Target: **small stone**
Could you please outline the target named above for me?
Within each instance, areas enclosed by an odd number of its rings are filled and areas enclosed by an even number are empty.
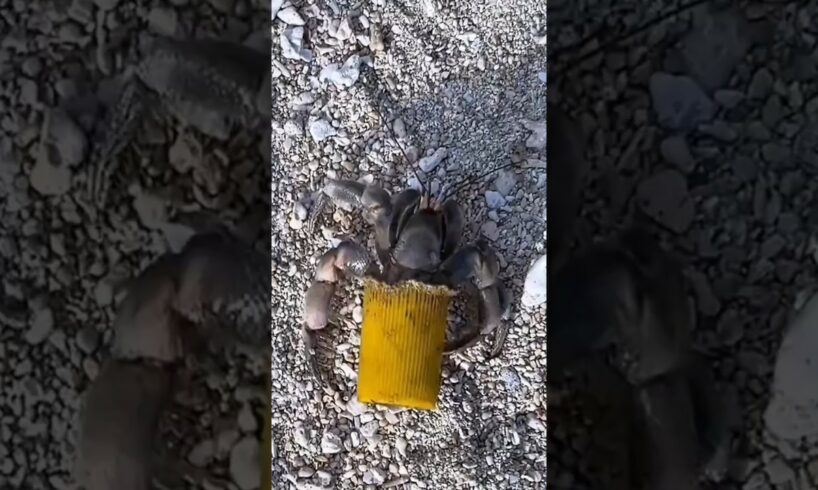
[[[524,126],[529,130],[533,132],[526,141],[526,147],[534,149],[541,150],[545,147],[547,138],[546,121],[524,121]]]
[[[323,68],[319,74],[319,80],[323,82],[328,81],[332,82],[338,89],[345,89],[353,86],[360,76],[360,66],[363,60],[359,55],[352,55],[341,65],[336,63],[332,63]]]
[[[354,320],[357,324],[361,324],[363,321],[363,310],[362,306],[358,305],[356,305],[352,312],[353,322]]]
[[[301,447],[306,449],[310,449],[310,445],[309,440],[306,433],[306,430],[302,424],[298,423],[294,428],[293,435],[293,440]]]
[[[695,161],[687,144],[685,137],[681,135],[677,135],[664,139],[660,144],[660,151],[664,159],[669,163],[673,165],[683,172],[688,173],[694,169],[695,165]]]
[[[761,155],[764,160],[769,163],[778,166],[783,166],[789,163],[793,157],[789,146],[782,145],[774,142],[769,142],[762,145]]]
[[[776,95],[770,96],[762,109],[762,121],[767,128],[772,130],[776,128],[778,124],[787,112],[782,103],[780,97]]]
[[[523,294],[521,300],[522,304],[528,308],[532,308],[544,304],[547,298],[546,292],[547,290],[547,256],[542,254],[533,264],[527,273],[524,284]]]
[[[323,119],[314,119],[309,124],[309,132],[314,141],[319,142],[326,140],[326,139],[337,135],[337,132],[333,126],[327,121]]]
[[[485,223],[481,226],[481,233],[492,241],[497,241],[500,235],[498,227],[496,222],[490,220]]]
[[[489,209],[498,209],[502,208],[506,205],[506,201],[502,194],[498,192],[494,191],[485,191],[485,196],[487,205]]]
[[[235,0],[208,0],[208,3],[218,12],[225,14],[231,14],[233,11],[235,3]]]
[[[495,188],[502,196],[510,196],[517,184],[517,178],[515,172],[508,170],[506,170],[499,173],[493,184]]]
[[[695,81],[688,77],[670,75],[666,73],[655,73],[650,80],[650,91],[659,124],[670,129],[693,129],[702,123],[708,122],[716,114],[716,106],[696,83]]]
[[[133,205],[142,226],[148,229],[160,229],[167,220],[168,216],[167,211],[167,204],[164,198],[153,192],[145,191],[141,189],[134,198]]]
[[[699,126],[699,130],[703,133],[722,141],[734,141],[738,136],[735,130],[730,125],[723,121],[717,120],[710,124],[704,124]]]
[[[407,132],[405,124],[403,119],[399,118],[394,121],[393,125],[393,129],[395,136],[399,139],[405,139],[407,136]]]
[[[719,336],[725,345],[732,346],[738,343],[743,336],[744,324],[737,311],[730,309],[724,312],[719,318],[717,325],[717,329]]]
[[[251,409],[249,405],[244,404],[241,409],[238,415],[237,423],[240,430],[246,433],[254,433],[258,428],[258,424],[256,418]]]
[[[387,423],[393,425],[397,425],[400,421],[397,415],[397,414],[390,410],[389,410],[385,412],[384,417],[386,419]]]
[[[69,191],[71,186],[72,174],[70,170],[67,166],[56,166],[44,159],[38,159],[31,171],[30,180],[31,187],[36,191],[45,196],[59,196],[64,194]]]
[[[241,437],[240,432],[234,428],[228,428],[221,431],[217,436],[215,444],[215,451],[219,458],[222,458],[229,454],[231,449]]]
[[[341,21],[331,27],[329,31],[330,36],[340,41],[345,41],[353,36],[353,32],[348,18],[344,17]]]
[[[315,101],[315,98],[312,93],[308,92],[303,92],[294,98],[290,101],[291,106],[294,111],[307,111],[312,105]]]
[[[283,126],[284,132],[287,136],[294,137],[299,137],[303,136],[303,129],[296,121],[292,120],[288,120]]]
[[[208,439],[203,441],[202,441],[193,447],[188,455],[188,461],[193,465],[197,467],[202,468],[208,465],[213,460],[215,452],[215,445],[214,440]]]
[[[94,2],[100,10],[106,11],[115,9],[120,1],[118,0],[94,0]]]
[[[294,7],[288,7],[278,11],[277,18],[289,25],[296,26],[301,26],[305,25],[305,21]]]
[[[178,15],[175,9],[163,7],[153,7],[149,13],[148,18],[148,25],[150,30],[155,33],[164,36],[171,37],[176,34],[178,26]]]
[[[231,450],[229,464],[229,471],[232,481],[238,486],[240,490],[251,490],[256,489],[260,486],[259,449],[259,441],[254,437],[248,436],[239,441]]]
[[[80,351],[87,355],[91,355],[95,351],[98,346],[100,337],[99,333],[94,326],[89,325],[82,328],[77,334],[75,340],[76,344]]]
[[[420,159],[418,163],[421,170],[425,173],[429,173],[439,166],[442,161],[448,156],[448,150],[445,148],[439,148],[431,155]]]
[[[760,253],[761,258],[767,259],[771,259],[775,257],[785,249],[787,244],[787,240],[779,234],[774,234],[762,242]]]
[[[765,470],[772,484],[777,486],[787,484],[795,481],[795,473],[783,458],[779,457],[776,457],[767,463]]]
[[[289,227],[294,230],[298,230],[302,229],[304,225],[304,221],[296,218],[291,218],[288,222]]]
[[[88,148],[88,143],[85,133],[80,127],[64,110],[54,110],[49,113],[47,124],[47,136],[45,140],[45,147],[40,150],[48,152],[47,159],[52,165],[73,167],[84,161]]]
[[[385,49],[382,32],[380,26],[377,24],[372,24],[370,27],[370,37],[369,46],[372,51],[377,53],[379,52],[383,52]]]
[[[303,61],[308,63],[312,61],[313,55],[311,51],[303,48],[303,43],[304,27],[293,27],[284,30],[280,36],[280,45],[282,54],[285,58],[290,59]]]
[[[748,97],[752,99],[765,99],[771,93],[774,83],[774,78],[771,72],[766,68],[759,68],[753,76],[747,91]]]
[[[193,137],[187,134],[180,132],[177,138],[168,151],[168,160],[172,167],[178,172],[183,174],[195,167],[202,158],[202,151],[201,144]]]
[[[48,338],[52,331],[54,326],[54,318],[52,310],[47,307],[43,308],[39,308],[34,312],[29,330],[25,333],[25,340],[32,345],[38,345]]]
[[[818,434],[818,391],[816,385],[805,380],[817,379],[818,373],[818,329],[814,328],[818,319],[818,296],[813,296],[798,313],[785,333],[777,355],[771,392],[772,398],[765,411],[764,418],[767,427],[771,433],[782,439],[794,441],[804,437],[814,441]]]
[[[395,443],[395,447],[398,452],[401,456],[405,458],[406,457],[407,447],[408,445],[406,440],[402,437],[398,436],[396,439]]]
[[[337,435],[331,432],[325,432],[323,436],[322,435],[321,446],[322,454],[336,454],[342,452],[343,448],[343,444],[341,438]]]
[[[711,91],[721,87],[729,81],[731,75],[742,60],[752,45],[751,28],[741,8],[732,8],[728,9],[695,9],[692,14],[692,25],[681,41],[681,53],[687,69],[707,90]]]
[[[94,294],[95,300],[98,306],[103,307],[109,306],[113,300],[113,288],[109,281],[103,279],[99,281],[96,285],[94,289]]]
[[[380,485],[384,484],[385,480],[385,476],[383,472],[376,468],[371,468],[364,473],[363,478],[364,483],[368,485]]]
[[[350,414],[354,416],[358,416],[368,412],[369,409],[367,405],[362,403],[358,400],[357,393],[355,393],[346,404],[346,409]]]
[[[714,100],[723,107],[727,109],[733,109],[745,100],[745,96],[741,91],[726,89],[717,90],[714,95]]]
[[[637,198],[640,205],[648,215],[677,233],[682,233],[689,228],[695,217],[695,206],[688,193],[686,180],[683,175],[674,170],[665,170],[657,173],[641,182],[637,189]]]
[[[376,435],[378,431],[379,427],[379,423],[377,420],[373,420],[362,425],[360,429],[360,432],[363,437],[368,440],[373,439]]]

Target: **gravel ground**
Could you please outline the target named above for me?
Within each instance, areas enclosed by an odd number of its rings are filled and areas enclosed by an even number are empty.
[[[81,398],[107,358],[115,306],[122,297],[122,285],[165,251],[177,248],[191,231],[187,226],[170,224],[177,212],[202,210],[239,223],[267,201],[269,147],[264,136],[247,136],[219,141],[195,131],[160,109],[145,119],[123,153],[122,164],[112,180],[108,202],[95,223],[86,213],[86,189],[95,124],[100,122],[97,105],[109,103],[120,74],[142,54],[135,48],[151,36],[213,37],[240,42],[268,35],[269,6],[266,2],[230,1],[119,2],[115,0],[77,0],[73,1],[0,2],[0,21],[4,34],[0,47],[0,114],[3,137],[0,144],[0,274],[0,378],[3,390],[0,414],[0,488],[49,489],[75,488],[70,473],[75,458],[76,420]],[[212,369],[186,369],[162,424],[161,442],[172,458],[189,463],[182,473],[190,477],[194,488],[248,489],[258,485],[258,436],[264,399],[262,384],[265,360],[233,355],[217,360]],[[179,482],[171,488],[186,488]]]
[[[580,55],[604,45],[603,37],[627,31],[671,7],[654,2],[552,2],[549,11],[549,40],[554,51],[565,48],[594,32],[585,48],[551,55],[549,63],[550,82],[548,97],[579,119],[588,135],[587,155],[592,164],[577,241],[580,246],[611,233],[617,225],[640,219],[660,234],[683,262],[692,290],[692,306],[696,312],[695,343],[709,355],[728,396],[734,397],[741,408],[742,435],[736,442],[727,480],[713,488],[818,488],[818,445],[798,445],[779,442],[764,430],[763,421],[777,349],[795,304],[815,287],[814,242],[816,180],[818,100],[815,81],[818,2],[708,2],[729,8],[708,13],[689,11],[660,23],[614,47],[607,47],[576,62]],[[555,427],[549,434],[549,482],[555,488],[598,488],[621,445],[612,449],[610,460],[585,457],[604,445],[594,439],[617,422],[617,415],[597,416],[598,425],[574,431]],[[609,481],[601,488],[633,488]],[[594,467],[603,471],[582,479]]]
[[[544,249],[545,225],[544,117],[545,113],[545,3],[536,1],[480,2],[417,2],[295,2],[282,4],[273,25],[273,291],[273,480],[283,488],[544,488],[545,471],[545,336],[543,311],[518,308],[526,269]],[[355,396],[361,299],[359,284],[350,282],[337,300],[344,326],[328,330],[321,354],[325,369],[338,390],[316,386],[304,363],[300,335],[302,303],[317,258],[339,238],[350,237],[371,245],[371,231],[359,216],[342,210],[326,211],[313,235],[307,234],[305,221],[315,193],[328,177],[373,179],[394,192],[413,184],[411,167],[435,188],[513,161],[515,169],[481,178],[457,194],[467,216],[467,242],[485,236],[503,258],[501,275],[517,298],[503,355],[489,361],[486,342],[446,362],[438,412],[390,410],[359,404]],[[380,120],[375,104],[380,107],[409,158],[408,163]],[[446,157],[433,169],[434,159],[422,159],[445,148]]]

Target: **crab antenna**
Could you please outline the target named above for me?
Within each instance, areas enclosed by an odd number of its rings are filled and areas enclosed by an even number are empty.
[[[445,198],[447,199],[462,190],[467,186],[477,181],[502,170],[513,167],[517,164],[513,162],[511,162],[497,166],[479,174],[466,177],[462,179],[452,187],[447,188],[447,191],[441,199]]]
[[[414,166],[410,162],[410,160],[403,147],[398,140],[391,126],[387,121],[376,102],[373,105],[383,125],[387,130],[394,142],[400,150],[404,157],[405,161],[409,164],[413,174],[420,184],[423,196],[428,197],[429,192],[424,182],[420,177]]]

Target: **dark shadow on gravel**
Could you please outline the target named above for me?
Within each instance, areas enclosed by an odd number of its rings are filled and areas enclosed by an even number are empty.
[[[122,111],[123,73],[145,41],[159,34],[172,39],[195,31],[198,38],[252,38],[256,31],[269,33],[269,12],[260,5],[230,18],[201,2],[180,7],[147,9],[124,2],[23,2],[1,6],[5,37],[0,52],[4,72],[15,76],[4,85],[2,137],[0,144],[0,218],[4,224],[0,236],[0,351],[3,392],[0,408],[4,414],[0,461],[0,487],[35,489],[85,486],[86,490],[111,489],[128,482],[147,488],[154,477],[168,488],[182,488],[186,480],[227,488],[229,481],[244,488],[259,480],[262,429],[269,420],[269,285],[269,197],[270,161],[268,120],[260,133],[237,125],[228,139],[209,137],[170,114],[168,100],[134,117],[134,133],[123,133],[106,200],[94,200],[88,183],[110,132],[132,113]],[[217,105],[207,90],[191,91],[201,95],[200,106]],[[193,48],[185,61],[212,55]],[[261,50],[261,75],[268,69],[267,52]]]
[[[815,192],[813,181],[813,111],[805,103],[816,95],[798,76],[818,65],[802,52],[815,8],[794,2],[787,7],[806,19],[798,25],[781,5],[760,3],[752,8],[729,4],[708,4],[676,19],[668,20],[576,64],[572,62],[583,50],[551,59],[549,98],[578,120],[587,142],[584,150],[592,165],[582,193],[583,209],[574,237],[573,264],[582,252],[601,253],[599,242],[613,243],[607,265],[587,268],[574,314],[599,311],[597,318],[549,323],[549,348],[558,349],[558,333],[597,322],[608,334],[593,346],[589,335],[583,347],[599,351],[613,343],[620,351],[606,352],[619,372],[630,375],[623,392],[638,404],[626,415],[649,427],[650,419],[638,410],[660,379],[667,389],[676,367],[655,378],[633,378],[633,364],[651,357],[670,362],[658,332],[683,319],[682,307],[690,312],[688,345],[703,357],[716,380],[713,398],[694,389],[711,383],[699,380],[687,390],[693,401],[693,416],[673,409],[671,431],[693,420],[698,440],[685,451],[683,442],[625,432],[608,438],[624,453],[647,446],[650,460],[635,459],[635,468],[656,478],[720,480],[704,484],[708,488],[740,488],[764,482],[810,485],[810,443],[814,438],[812,414],[796,420],[792,413],[814,405],[808,387],[798,390],[798,379],[807,379],[815,347],[805,329],[814,314],[808,306],[794,320],[793,305],[801,306],[813,291],[816,273],[811,259]],[[549,362],[549,481],[557,488],[614,488],[609,473],[615,465],[601,467],[586,481],[579,481],[602,444],[593,440],[605,416],[583,406],[588,397],[610,402],[610,395],[595,393],[583,375],[565,383]],[[549,19],[549,39],[554,50],[572,44],[587,33],[595,33],[587,51],[604,45],[603,41],[655,17],[634,7],[631,18],[609,14],[602,30],[589,19],[599,14],[596,9]],[[645,228],[677,262],[685,283],[683,292],[669,295],[681,308],[649,308],[668,292],[668,281],[646,288],[655,265],[615,238],[632,224]],[[571,281],[552,281],[548,299],[553,318],[564,304],[551,303]],[[634,345],[624,318],[655,333]],[[801,402],[770,401],[774,392],[800,393]],[[733,434],[723,454],[713,445],[725,430]],[[669,389],[652,401],[654,408],[680,394]],[[707,400],[714,400],[722,412],[718,417],[702,417],[709,409]],[[630,478],[620,488],[640,488],[641,480]],[[778,351],[786,337],[799,338],[785,348]],[[785,439],[803,435],[807,443]]]

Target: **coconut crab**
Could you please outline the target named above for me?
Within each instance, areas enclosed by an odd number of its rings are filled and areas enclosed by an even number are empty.
[[[374,227],[376,250],[380,267],[372,261],[368,251],[363,246],[347,239],[325,253],[318,259],[314,278],[305,296],[304,317],[304,335],[307,360],[316,379],[321,377],[315,358],[315,333],[330,324],[330,305],[336,286],[343,276],[374,277],[388,285],[411,280],[454,288],[468,283],[476,288],[479,299],[479,330],[457,341],[446,341],[443,352],[448,354],[468,348],[482,336],[493,332],[510,312],[510,299],[505,286],[499,278],[499,262],[496,254],[483,240],[461,247],[460,240],[464,230],[464,221],[461,207],[453,198],[447,198],[445,188],[433,199],[428,192],[410,188],[392,195],[377,184],[365,184],[354,180],[331,180],[321,189],[308,224],[308,230],[313,230],[316,221],[327,201],[361,210],[368,223]],[[502,336],[498,336],[491,354],[496,355],[502,347]]]
[[[84,490],[108,490],[115,488],[147,490],[154,479],[183,473],[198,479],[214,477],[167,454],[156,444],[160,419],[183,380],[181,367],[191,354],[202,354],[207,347],[223,348],[237,343],[255,349],[269,344],[269,279],[268,258],[227,229],[205,229],[191,238],[180,253],[169,253],[155,260],[129,284],[126,295],[116,312],[111,358],[106,362],[85,395],[79,418],[79,440],[74,478]],[[270,441],[268,432],[263,438]]]

